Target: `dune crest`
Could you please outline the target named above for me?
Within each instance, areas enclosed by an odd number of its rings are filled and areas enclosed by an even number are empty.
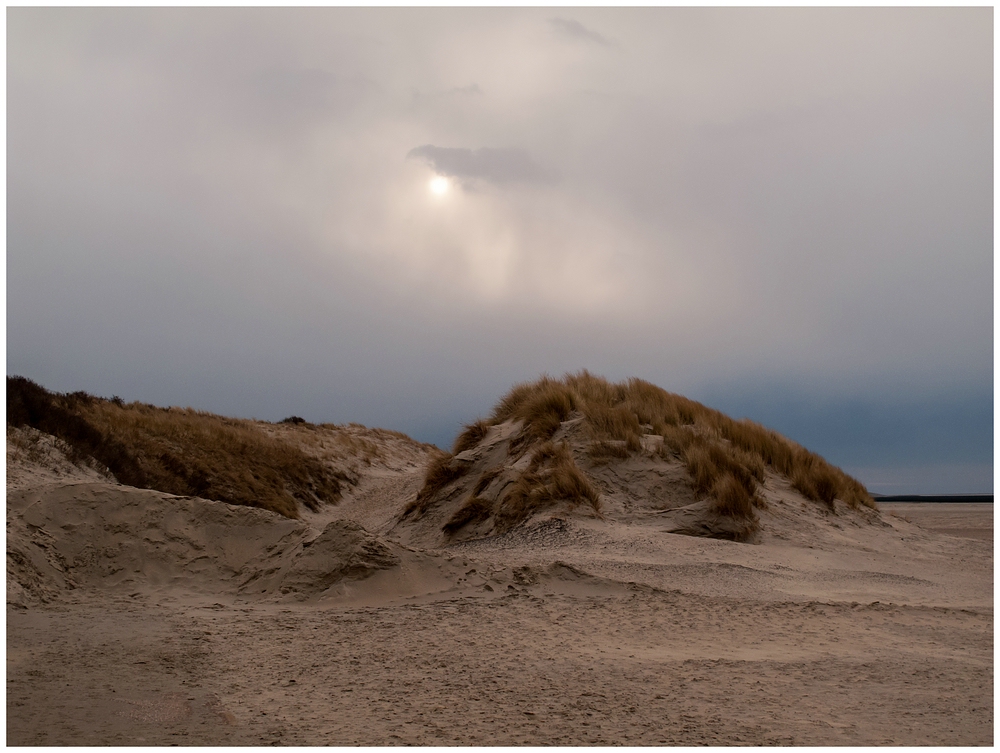
[[[584,372],[557,380],[547,378],[514,387],[496,406],[491,417],[468,426],[456,440],[453,453],[440,456],[429,466],[423,489],[402,512],[397,529],[430,546],[504,533],[538,515],[580,515],[630,523],[655,514],[666,532],[742,541],[758,541],[770,506],[809,503],[835,515],[840,507],[866,523],[877,518],[874,502],[862,484],[790,440],[749,421],[736,421],[700,404],[636,379],[616,385]]]

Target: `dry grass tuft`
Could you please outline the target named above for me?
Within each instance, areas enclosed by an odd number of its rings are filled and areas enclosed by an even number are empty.
[[[424,484],[416,498],[405,507],[401,517],[405,518],[412,514],[423,515],[431,505],[438,493],[451,483],[461,478],[467,472],[468,468],[465,464],[454,462],[454,454],[443,453],[429,464],[424,480]]]
[[[754,508],[757,507],[755,495],[749,492],[743,482],[731,473],[725,471],[715,482],[712,489],[712,496],[713,500],[711,508],[715,513],[737,521],[741,524],[737,530],[733,532],[733,539],[740,541],[744,541],[751,537],[759,528],[759,521]]]
[[[806,497],[824,503],[833,509],[835,499],[839,490],[837,481],[830,467],[818,463],[812,458],[807,458],[793,470],[792,486]]]
[[[492,503],[477,496],[472,496],[452,517],[443,527],[444,532],[451,534],[471,523],[478,522],[488,519],[493,511]]]
[[[456,455],[477,445],[483,440],[491,425],[484,420],[479,420],[466,426],[463,431],[457,438],[454,444],[452,452]]]
[[[524,423],[523,435],[530,441],[544,441],[550,439],[558,429],[561,422],[566,420],[576,407],[573,393],[567,390],[563,384],[546,377],[535,383],[516,385],[500,402],[488,421],[488,425],[494,425],[510,419],[521,419]]]
[[[609,405],[593,403],[587,406],[586,416],[592,430],[596,436],[606,439],[628,442],[639,438],[642,433],[637,415],[626,404]]]
[[[573,507],[581,504],[589,504],[596,513],[600,511],[599,495],[576,465],[565,442],[557,444],[546,442],[535,450],[527,468],[500,504],[495,517],[498,530],[506,531],[536,513],[563,501]]]
[[[689,444],[683,455],[688,472],[692,479],[692,484],[696,491],[710,494],[717,499],[721,488],[720,484],[728,485],[731,480],[740,485],[748,504],[736,507],[727,503],[718,509],[734,510],[733,516],[752,517],[752,501],[757,498],[757,483],[763,481],[763,466],[753,456],[720,444],[713,444],[701,437]]]
[[[726,472],[721,475],[712,487],[712,493],[714,500],[712,508],[717,513],[735,518],[752,519],[756,518],[754,510],[753,495],[748,492],[743,482],[730,473]]]
[[[297,517],[300,503],[312,509],[339,500],[346,476],[296,447],[266,435],[253,421],[226,418],[190,409],[160,408],[146,404],[101,399],[80,392],[67,395],[52,393],[22,377],[7,378],[8,422],[13,425],[28,425],[64,440],[79,457],[91,456],[106,467],[123,483],[179,495],[188,495],[270,510],[291,517]]]
[[[626,442],[620,442],[605,440],[599,440],[592,443],[588,449],[587,453],[589,458],[596,463],[601,463],[606,462],[612,459],[625,459],[629,457],[630,451]]]

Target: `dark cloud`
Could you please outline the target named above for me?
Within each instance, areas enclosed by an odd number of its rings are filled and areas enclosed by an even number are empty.
[[[548,20],[548,22],[556,33],[568,39],[579,40],[595,43],[602,46],[609,47],[615,46],[613,42],[601,35],[588,29],[576,20],[556,17]]]
[[[988,389],[954,390],[919,397],[894,394],[860,394],[835,398],[788,385],[740,394],[731,384],[727,389],[707,390],[699,399],[733,416],[749,416],[824,456],[827,460],[864,479],[872,493],[950,493],[958,489],[965,493],[992,491],[993,417],[993,395]]]
[[[428,144],[412,149],[406,157],[425,159],[438,174],[463,180],[472,180],[479,179],[498,184],[517,182],[534,182],[546,179],[546,174],[531,158],[525,151],[517,149],[495,148],[485,148],[475,149],[440,147]]]

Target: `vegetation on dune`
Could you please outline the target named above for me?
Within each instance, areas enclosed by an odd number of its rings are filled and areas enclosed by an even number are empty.
[[[708,492],[725,473],[731,473],[751,495],[754,482],[762,482],[765,468],[769,468],[791,480],[794,487],[809,499],[832,504],[833,499],[840,499],[853,508],[861,506],[874,507],[874,502],[863,485],[817,455],[775,432],[749,420],[735,420],[713,409],[635,378],[616,384],[584,372],[557,380],[545,377],[534,385],[519,385],[501,401],[489,420],[496,423],[513,417],[530,423],[537,412],[537,404],[532,402],[532,392],[546,395],[549,401],[554,393],[562,392],[572,409],[583,414],[595,440],[624,440],[628,451],[635,452],[640,448],[643,434],[662,436],[666,447],[682,453],[697,489]]]
[[[623,459],[642,450],[644,437],[662,437],[660,452],[664,458],[677,457],[684,462],[695,490],[711,497],[718,513],[755,522],[755,510],[766,506],[758,491],[768,469],[789,479],[793,487],[809,499],[831,506],[836,498],[853,508],[876,506],[872,498],[862,484],[794,442],[750,420],[734,420],[720,412],[636,378],[615,384],[584,371],[557,380],[546,376],[535,382],[515,385],[498,403],[490,417],[471,424],[456,438],[455,452],[474,447],[492,426],[508,421],[522,421],[521,435],[509,444],[512,454],[522,454],[537,443],[550,440],[565,420],[575,415],[583,418],[591,439],[588,454],[595,463],[615,458]]]
[[[253,421],[226,418],[188,408],[159,408],[151,405],[98,398],[82,392],[67,394],[52,393],[24,377],[7,377],[8,425],[27,425],[67,442],[75,459],[92,457],[107,467],[120,482],[137,487],[267,509],[289,517],[297,517],[300,503],[313,510],[321,504],[337,502],[341,495],[341,484],[348,476],[290,443],[268,435]]]
[[[402,515],[406,517],[415,513],[419,515],[425,513],[439,492],[445,487],[463,476],[467,471],[467,467],[454,461],[452,454],[442,453],[430,462],[425,474],[423,486],[415,499],[404,508]]]
[[[72,474],[74,469],[94,472],[94,477],[111,481],[115,478],[104,466],[91,457],[82,458],[65,441],[27,426],[15,427],[7,424],[7,432],[8,486],[12,479],[20,476],[16,469],[20,464],[39,466],[45,472],[67,472]]]
[[[676,455],[682,459],[690,477],[692,486],[696,492],[709,495],[717,502],[716,508],[720,513],[735,517],[753,518],[753,508],[766,509],[766,503],[757,493],[758,484],[765,481],[765,464],[758,456],[723,442],[718,442],[682,427],[672,427],[662,434],[664,440],[659,452],[665,459]],[[738,494],[740,500],[737,505],[736,498]]]
[[[502,532],[512,528],[535,513],[561,503],[567,503],[572,507],[582,504],[588,505],[596,512],[600,513],[600,500],[598,494],[574,462],[568,446],[565,442],[557,444],[547,441],[535,449],[524,472],[519,476],[508,493],[494,503],[479,496],[501,472],[500,468],[489,469],[480,476],[471,496],[442,528],[447,533],[453,533],[468,524],[494,518],[497,530]]]
[[[454,444],[452,452],[457,455],[476,446],[485,436],[489,428],[489,424],[485,421],[479,420],[465,427],[464,431],[459,435]]]
[[[279,440],[294,444],[308,454],[326,463],[345,468],[361,463],[370,467],[376,460],[386,460],[387,445],[397,444],[401,439],[404,446],[416,450],[441,452],[432,445],[417,442],[403,433],[391,430],[365,427],[359,424],[340,425],[332,423],[313,424],[306,422],[299,424],[284,420],[274,424],[256,423],[258,428]]]
[[[466,525],[488,519],[494,512],[492,502],[473,495],[466,502],[442,528],[447,533],[454,533]]]
[[[520,476],[510,492],[502,498],[496,512],[497,527],[502,531],[508,530],[537,512],[562,502],[574,507],[581,504],[588,504],[596,512],[600,513],[600,499],[584,473],[576,466],[566,442],[555,444],[548,440],[533,452],[526,470]]]
[[[403,517],[423,515],[476,466],[481,475],[463,491],[465,502],[443,526],[451,534],[468,524],[492,519],[496,531],[509,530],[533,514],[559,504],[584,505],[600,513],[600,498],[573,456],[600,463],[650,451],[684,464],[694,491],[710,499],[714,512],[744,522],[743,530],[752,532],[757,524],[756,510],[767,508],[760,491],[768,473],[779,474],[807,498],[832,507],[837,499],[854,508],[876,506],[863,485],[801,446],[750,420],[733,420],[722,413],[638,379],[615,384],[585,371],[556,380],[550,377],[514,386],[498,403],[490,416],[468,425],[456,439],[452,453],[438,453],[427,468],[423,488],[403,512]],[[383,442],[406,437],[396,432],[311,423],[293,415],[276,424],[226,418],[191,409],[167,408],[94,397],[85,393],[55,394],[22,377],[7,377],[8,426],[29,426],[66,442],[73,460],[95,459],[124,484],[262,508],[297,518],[300,504],[312,509],[340,498],[342,483],[353,483],[345,469],[353,462],[371,462],[382,455]],[[468,451],[480,446],[494,425],[516,421],[521,428],[506,443],[507,460],[485,470]],[[570,420],[564,441],[555,434]],[[499,487],[492,482],[503,474],[505,481]],[[570,445],[582,437],[585,446]]]
[[[595,462],[604,462],[613,459],[625,459],[629,457],[632,452],[625,442],[617,441],[612,441],[599,440],[592,442],[588,450],[589,457]]]

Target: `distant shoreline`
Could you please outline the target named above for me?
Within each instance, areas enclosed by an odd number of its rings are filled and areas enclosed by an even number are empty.
[[[993,503],[994,494],[964,494],[942,495],[878,495],[872,494],[873,499],[877,502],[917,502],[940,503]]]

